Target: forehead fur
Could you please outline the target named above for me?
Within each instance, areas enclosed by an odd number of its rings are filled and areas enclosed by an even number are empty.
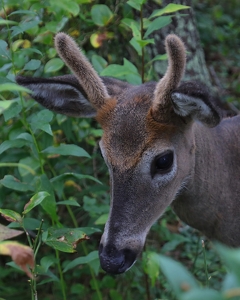
[[[105,153],[110,164],[117,167],[121,170],[129,169],[138,163],[144,151],[151,147],[156,141],[162,138],[169,140],[176,129],[176,127],[172,125],[162,124],[154,120],[151,113],[152,98],[147,95],[138,96],[120,103],[115,99],[113,99],[106,104],[98,111],[97,120],[102,126],[104,131],[102,141]]]

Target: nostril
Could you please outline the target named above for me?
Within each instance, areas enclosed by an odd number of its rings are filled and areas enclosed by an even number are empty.
[[[101,267],[107,272],[113,274],[119,274],[124,272],[131,267],[134,262],[135,262],[137,254],[133,251],[129,249],[125,249],[119,250],[113,245],[108,245],[104,247],[101,243],[99,247],[99,252]]]

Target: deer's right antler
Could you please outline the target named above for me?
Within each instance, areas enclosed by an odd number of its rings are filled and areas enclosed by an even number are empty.
[[[166,72],[164,76],[158,83],[154,92],[154,98],[152,108],[152,114],[155,120],[165,123],[165,122],[169,123],[169,112],[172,106],[171,95],[173,91],[177,88],[184,74],[186,61],[186,51],[185,47],[183,43],[179,37],[173,34],[168,35],[165,41],[166,49],[168,56],[168,67]]]

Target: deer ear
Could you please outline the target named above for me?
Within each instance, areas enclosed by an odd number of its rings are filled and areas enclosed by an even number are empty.
[[[172,101],[174,110],[176,114],[180,115],[182,117],[190,118],[194,120],[197,120],[209,127],[215,127],[221,121],[221,117],[219,112],[217,108],[212,104],[210,95],[206,86],[202,84],[194,82],[185,82],[179,86],[176,90],[174,90],[171,96]]]
[[[88,100],[86,94],[74,76],[69,75],[50,78],[36,78],[17,76],[16,79],[17,83],[30,89],[32,92],[31,96],[38,102],[49,110],[62,114],[74,117],[93,117],[97,114],[95,109]]]

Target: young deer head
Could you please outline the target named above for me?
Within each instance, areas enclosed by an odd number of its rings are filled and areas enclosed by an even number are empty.
[[[169,62],[168,68],[164,77],[157,83],[151,82],[136,86],[111,78],[99,77],[93,68],[83,55],[73,40],[67,35],[63,33],[58,33],[55,39],[55,45],[59,55],[69,67],[74,75],[55,77],[48,79],[17,77],[17,82],[33,91],[32,97],[47,108],[58,113],[76,117],[95,117],[102,127],[104,132],[100,144],[101,151],[110,173],[111,193],[110,214],[100,243],[99,254],[102,268],[108,272],[118,274],[126,271],[132,266],[142,249],[148,232],[153,223],[162,215],[167,206],[172,205],[181,218],[189,224],[203,231],[207,236],[221,240],[229,244],[235,244],[227,238],[221,238],[221,234],[227,236],[217,221],[218,217],[209,211],[215,208],[215,204],[211,202],[200,205],[204,201],[208,201],[206,194],[211,193],[208,175],[212,176],[208,161],[204,158],[213,155],[214,149],[207,149],[212,139],[210,133],[215,131],[210,127],[215,127],[221,120],[218,112],[210,102],[208,92],[201,84],[190,82],[180,84],[184,71],[186,59],[184,43],[175,35],[169,35],[165,41]],[[215,182],[212,178],[212,183],[215,188]]]

